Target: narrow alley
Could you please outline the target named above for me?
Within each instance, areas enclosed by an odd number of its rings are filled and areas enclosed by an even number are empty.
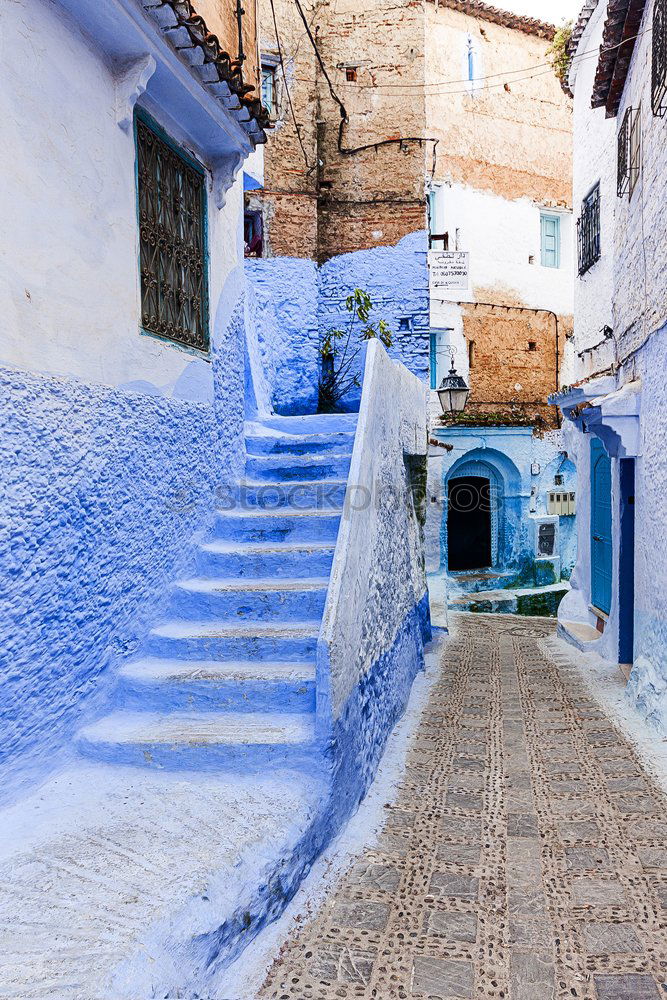
[[[329,893],[319,913],[282,947],[260,994],[263,1000],[330,1000],[334,998],[464,998],[657,1000],[665,991],[667,880],[665,796],[645,771],[636,752],[590,694],[566,647],[555,640],[555,625],[544,620],[459,614],[413,742],[395,801],[386,808],[386,824],[377,841],[363,851],[344,880]]]

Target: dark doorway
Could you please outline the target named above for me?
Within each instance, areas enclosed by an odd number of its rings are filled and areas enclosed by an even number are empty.
[[[461,571],[485,568],[490,566],[492,561],[491,542],[491,522],[490,481],[482,477],[462,477],[449,480],[448,488],[448,567],[450,571]]]

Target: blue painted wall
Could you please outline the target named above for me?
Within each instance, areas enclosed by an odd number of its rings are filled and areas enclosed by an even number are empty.
[[[349,318],[344,299],[357,287],[367,291],[374,303],[373,321],[386,320],[393,334],[393,346],[388,353],[424,381],[429,378],[429,306],[426,231],[407,235],[398,245],[348,253],[332,258],[319,268],[312,261],[290,258],[246,259],[246,274],[250,283],[250,322],[255,324],[272,403],[276,412],[287,414],[316,412],[320,362],[319,345],[322,337],[332,328],[346,328]],[[358,410],[360,390],[353,390],[343,402],[344,409]],[[358,357],[357,374],[361,376],[364,358],[363,350]]]
[[[255,328],[262,371],[275,413],[287,415],[316,412],[318,399],[318,381],[319,375],[318,288],[317,265],[311,260],[279,257],[268,259],[245,259],[245,271],[248,282],[248,322]]]
[[[193,536],[211,515],[217,491],[237,477],[242,458],[243,352],[238,330],[230,327],[222,338],[213,363],[217,392],[216,404],[161,396],[156,388],[120,389],[0,368],[0,559],[4,581],[0,603],[0,714],[3,736],[0,746],[0,796],[8,800],[26,783],[40,778],[65,755],[72,732],[106,695],[111,663],[135,650],[168,594],[168,584],[189,566]]]

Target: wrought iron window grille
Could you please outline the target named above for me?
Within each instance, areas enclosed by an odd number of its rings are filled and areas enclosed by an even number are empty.
[[[579,276],[585,274],[601,256],[600,211],[600,188],[598,183],[593,190],[583,199],[581,214],[577,223]]]
[[[628,193],[632,196],[641,172],[641,108],[628,108],[625,113],[618,136],[617,190],[619,198]]]
[[[655,117],[664,117],[667,112],[667,0],[655,0],[653,16],[652,47],[652,110]]]
[[[144,113],[136,117],[140,241],[141,323],[145,331],[197,350],[209,351],[208,281],[206,246],[206,185],[204,171],[176,147]]]

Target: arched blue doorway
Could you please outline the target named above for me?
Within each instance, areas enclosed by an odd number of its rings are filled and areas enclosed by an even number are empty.
[[[445,506],[441,527],[441,567],[447,572],[457,572],[456,565],[462,565],[461,547],[471,543],[474,550],[471,554],[469,569],[486,568],[502,568],[510,561],[514,538],[519,530],[521,479],[518,469],[506,455],[494,449],[473,449],[458,459],[446,473],[444,481]],[[461,511],[450,511],[449,501],[451,489],[459,493]],[[453,548],[454,560],[450,565],[450,530],[457,533]],[[490,558],[484,554],[490,547]],[[474,506],[475,497],[479,503]]]

